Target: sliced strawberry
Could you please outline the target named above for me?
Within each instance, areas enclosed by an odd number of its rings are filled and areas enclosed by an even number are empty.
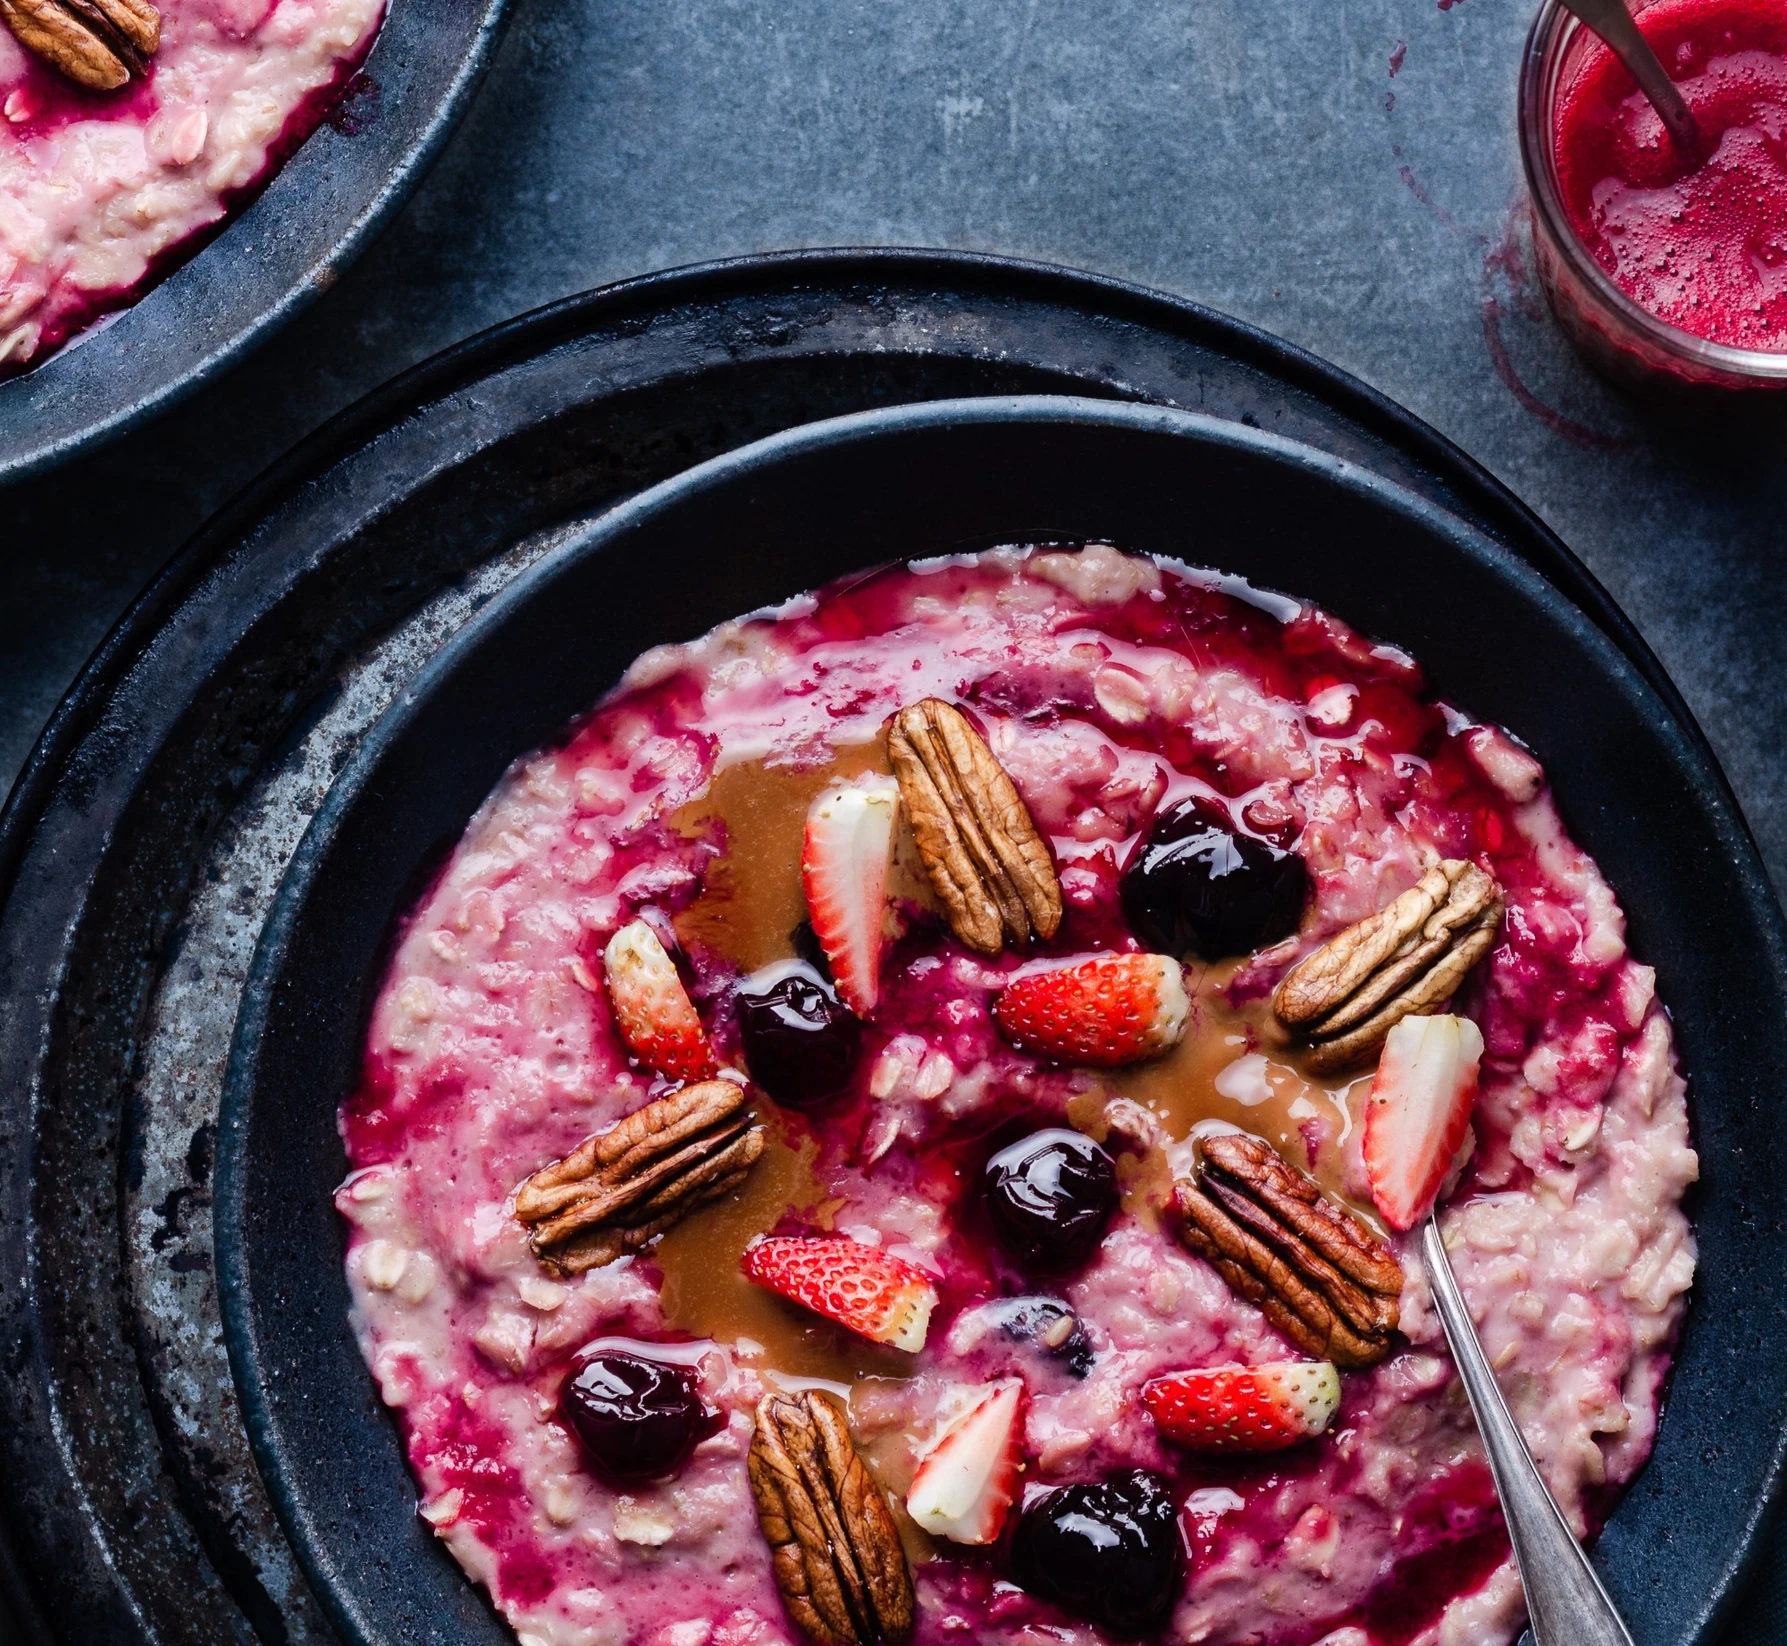
[[[1012,1502],[1022,1466],[1024,1383],[1015,1377],[986,1386],[978,1399],[951,1423],[921,1461],[908,1493],[907,1508],[915,1522],[929,1533],[968,1545],[989,1545],[997,1540]]]
[[[814,801],[807,816],[801,861],[803,885],[811,921],[841,997],[860,1018],[871,1015],[877,1000],[886,883],[900,789],[892,777],[872,776],[824,791]]]
[[[753,1243],[743,1254],[742,1269],[748,1278],[870,1339],[915,1353],[923,1347],[937,1294],[927,1274],[913,1264],[873,1246],[844,1238],[770,1236]]]
[[[1405,1017],[1390,1030],[1367,1102],[1362,1134],[1363,1160],[1377,1210],[1397,1230],[1409,1230],[1429,1213],[1469,1134],[1483,1044],[1481,1033],[1471,1020],[1453,1015]]]
[[[1025,1051],[1070,1065],[1115,1066],[1145,1059],[1177,1043],[1184,1034],[1190,1009],[1178,960],[1156,954],[1099,955],[1073,965],[1020,978],[1001,992],[993,1011],[1005,1036]]]
[[[1143,1401],[1164,1438],[1189,1450],[1208,1453],[1256,1453],[1280,1451],[1324,1432],[1337,1412],[1341,1393],[1337,1368],[1329,1361],[1221,1367],[1177,1373],[1150,1381],[1142,1388]]]
[[[675,966],[658,936],[644,920],[634,920],[611,937],[604,954],[606,988],[616,1022],[632,1055],[655,1072],[669,1079],[689,1081],[707,1078],[716,1072],[717,1064],[698,1015]]]

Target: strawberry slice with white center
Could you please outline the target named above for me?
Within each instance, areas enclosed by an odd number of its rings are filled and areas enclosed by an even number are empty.
[[[930,1315],[939,1299],[929,1276],[914,1264],[875,1247],[845,1238],[770,1236],[757,1241],[744,1252],[741,1267],[748,1278],[866,1338],[916,1354],[924,1345]]]
[[[947,1428],[922,1459],[908,1493],[907,1508],[915,1522],[930,1534],[968,1545],[987,1545],[997,1541],[1014,1497],[1022,1465],[1024,1385],[1020,1378],[991,1383]]]
[[[1185,1032],[1190,1010],[1179,962],[1166,955],[1142,953],[1099,955],[1072,965],[1019,978],[1006,988],[995,1003],[994,1014],[1004,1035],[1022,1050],[1066,1064],[1107,1067],[1140,1061],[1175,1045]]]
[[[840,997],[859,1018],[871,1015],[877,1002],[886,887],[899,795],[898,784],[890,777],[876,775],[826,790],[814,800],[806,820],[801,864],[803,885],[811,923],[828,962]]]
[[[1396,1230],[1410,1230],[1430,1212],[1437,1195],[1452,1170],[1468,1137],[1484,1040],[1473,1021],[1455,1015],[1407,1016],[1390,1030],[1367,1102],[1362,1134],[1363,1160],[1377,1210]]]
[[[717,1064],[698,1015],[672,959],[649,923],[636,919],[615,933],[604,950],[605,987],[621,1034],[633,1056],[662,1077],[693,1082],[715,1074]]]
[[[1267,1453],[1280,1451],[1325,1432],[1338,1409],[1341,1390],[1337,1369],[1331,1361],[1234,1365],[1176,1373],[1152,1380],[1142,1390],[1143,1401],[1163,1437],[1188,1451],[1216,1454]]]

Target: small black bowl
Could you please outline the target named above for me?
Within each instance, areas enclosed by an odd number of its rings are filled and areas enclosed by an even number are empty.
[[[347,1639],[363,1643],[508,1641],[508,1632],[419,1521],[401,1446],[353,1340],[333,1189],[347,1169],[334,1118],[356,1075],[368,1013],[393,927],[514,757],[549,740],[610,687],[637,652],[877,562],[1012,542],[1097,538],[1222,569],[1306,597],[1422,658],[1442,694],[1526,738],[1545,762],[1566,821],[1622,896],[1635,952],[1656,967],[1690,1077],[1703,1176],[1694,1205],[1702,1264],[1657,1450],[1600,1539],[1596,1559],[1641,1646],[1704,1642],[1739,1580],[1779,1477],[1787,1412],[1787,1275],[1777,1257],[1787,1198],[1787,1074],[1787,930],[1748,835],[1703,747],[1600,628],[1505,546],[1369,472],[1278,437],[1186,412],[1104,402],[1026,397],[905,406],[798,428],[689,471],[612,511],[501,594],[440,654],[344,770],[290,866],[243,999],[225,1095],[214,1212],[227,1342],[258,1462],[309,1577]]]
[[[392,0],[376,40],[336,112],[305,140],[250,205],[143,297],[21,375],[0,380],[0,483],[40,471],[125,430],[219,374],[327,290],[409,196],[466,110],[501,36],[511,0]]]

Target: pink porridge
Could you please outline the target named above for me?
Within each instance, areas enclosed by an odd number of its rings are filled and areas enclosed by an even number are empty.
[[[373,40],[385,0],[159,0],[159,43],[145,56],[122,43],[119,56],[99,48],[100,80],[133,70],[112,90],[81,84],[22,42],[19,7],[62,9],[90,18],[101,0],[5,0],[0,9],[14,31],[0,26],[0,378],[30,367],[101,316],[135,301],[200,236],[242,203],[315,128]],[[156,29],[147,0],[102,0],[111,10],[131,6]]]
[[[1486,1463],[1427,1292],[1413,1230],[1432,1200],[1487,1350],[1540,1467],[1579,1534],[1595,1531],[1649,1453],[1695,1248],[1679,1199],[1697,1172],[1669,1023],[1607,883],[1565,833],[1536,760],[1510,736],[1432,698],[1414,661],[1312,608],[1227,578],[1094,547],[994,551],[885,569],[645,656],[561,744],[514,767],[405,927],[372,1017],[362,1084],[342,1107],[349,1276],[364,1355],[403,1428],[426,1519],[530,1646],[760,1646],[918,1640],[1480,1646],[1515,1639],[1524,1604]],[[1407,1092],[1425,1079],[1446,1121],[1418,1125]]]

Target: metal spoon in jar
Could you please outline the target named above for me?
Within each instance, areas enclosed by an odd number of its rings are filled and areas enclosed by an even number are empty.
[[[1429,1217],[1422,1229],[1422,1252],[1436,1306],[1487,1452],[1524,1589],[1535,1646],[1633,1646],[1633,1641],[1537,1470],[1498,1387],[1453,1274],[1435,1218]]]
[[[1622,0],[1559,0],[1562,5],[1605,42],[1632,75],[1642,92],[1657,112],[1676,147],[1687,157],[1698,153],[1700,135],[1696,119]]]

